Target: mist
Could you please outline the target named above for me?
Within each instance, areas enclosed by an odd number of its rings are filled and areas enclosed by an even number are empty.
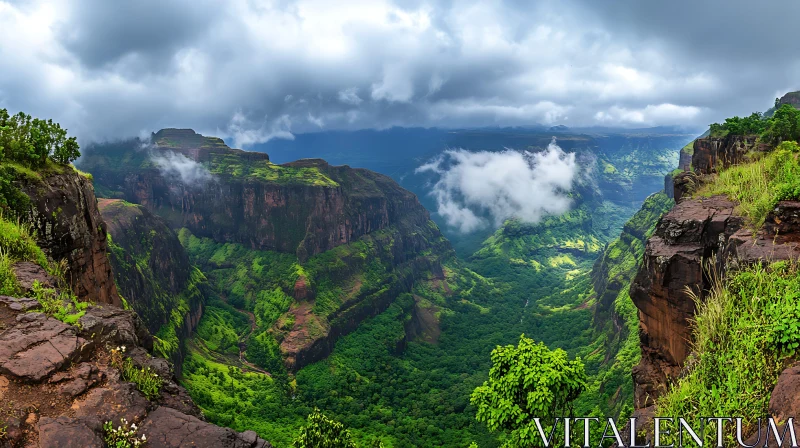
[[[439,178],[433,185],[430,194],[437,200],[437,213],[444,218],[447,224],[462,233],[468,233],[490,225],[498,227],[507,219],[514,218],[530,223],[538,223],[544,216],[561,214],[569,210],[572,202],[568,194],[580,173],[574,154],[565,152],[556,144],[555,138],[543,152],[518,151],[507,149],[500,152],[481,151],[472,152],[461,149],[448,150],[438,157],[416,169],[418,173],[431,172]]]

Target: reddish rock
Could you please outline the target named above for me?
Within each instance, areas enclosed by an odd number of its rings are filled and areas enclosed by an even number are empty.
[[[720,138],[714,138],[708,137],[695,140],[694,147],[694,153],[692,157],[692,165],[695,171],[700,174],[709,174],[716,173],[727,167],[746,161],[748,153],[755,151],[763,152],[769,150],[769,146],[757,142],[759,136],[755,135],[741,136],[743,135],[730,135]]]
[[[304,301],[308,300],[313,299],[313,297],[309,286],[306,277],[301,275],[299,276],[294,285],[293,292],[294,299],[297,301]]]
[[[89,448],[104,448],[105,444],[98,432],[88,426],[83,420],[61,416],[56,418],[43,417],[38,424],[39,447],[52,448],[70,448],[74,447]]]
[[[642,359],[633,371],[635,387],[635,407],[641,408],[651,405],[667,384],[678,375],[690,351],[692,337],[690,323],[697,307],[689,292],[697,294],[702,301],[711,285],[708,273],[712,259],[716,264],[712,267],[721,275],[729,269],[742,265],[800,258],[800,227],[793,227],[792,223],[800,217],[800,202],[781,202],[768,217],[765,226],[755,234],[745,223],[745,219],[735,212],[735,204],[721,195],[708,198],[687,199],[679,203],[662,218],[653,236],[648,240],[642,265],[631,286],[630,295],[639,312]]]
[[[54,288],[58,285],[56,279],[47,273],[42,267],[35,263],[27,261],[15,263],[13,269],[19,285],[24,290],[29,292],[32,288],[34,283],[39,282],[43,287]]]
[[[38,313],[31,313],[18,316],[18,324],[10,329],[0,334],[0,373],[11,375],[26,381],[39,382],[69,363],[76,361],[89,352],[91,345],[88,341],[78,336],[75,328],[57,320]]]
[[[64,168],[65,173],[51,175],[40,180],[27,182],[21,189],[31,198],[31,207],[29,219],[36,231],[38,245],[54,260],[67,260],[67,278],[76,294],[82,300],[98,303],[121,304],[116,288],[110,263],[107,256],[107,245],[106,226],[99,212],[91,181],[70,168]]]
[[[85,362],[72,368],[71,370],[57,373],[51,377],[50,383],[58,384],[60,392],[72,398],[73,398],[83,393],[102,380],[104,375],[92,364]]]
[[[115,382],[105,387],[93,389],[87,393],[85,397],[74,402],[71,408],[75,416],[81,418],[87,422],[91,422],[94,427],[100,426],[107,421],[112,421],[115,426],[120,425],[122,418],[131,423],[140,422],[153,406],[135,387],[132,383],[122,382]]]
[[[141,426],[140,432],[147,435],[149,448],[177,448],[186,447],[209,448],[227,447],[232,448],[263,448],[272,447],[269,443],[259,438],[251,431],[243,433],[237,433],[230,429],[216,426],[202,421],[196,418],[167,407],[160,407],[149,414]]]

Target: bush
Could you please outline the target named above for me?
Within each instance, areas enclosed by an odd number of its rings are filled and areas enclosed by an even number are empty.
[[[43,287],[38,281],[34,281],[32,288],[34,297],[40,304],[44,313],[68,324],[75,325],[80,318],[85,314],[85,311],[89,304],[86,302],[79,302],[74,294],[70,291],[65,292]]]
[[[136,367],[132,360],[124,355],[126,348],[123,346],[110,350],[111,360],[111,365],[119,370],[123,380],[134,383],[138,390],[144,394],[148,399],[153,400],[159,397],[161,389],[163,385],[163,379],[149,367]]]
[[[309,415],[307,425],[301,430],[300,434],[293,444],[294,448],[357,448],[349,432],[343,424],[329,418],[320,412],[320,410],[315,408],[313,412]]]
[[[114,428],[113,421],[108,421],[103,425],[104,435],[104,439],[107,447],[112,448],[129,448],[142,447],[146,442],[146,437],[143,433],[141,437],[136,434],[138,429],[135,423],[129,426],[126,418],[121,418],[121,424]]]
[[[22,112],[11,116],[6,109],[0,109],[0,161],[6,161],[17,162],[29,167],[38,168],[43,167],[49,159],[56,163],[64,165],[69,163],[80,157],[79,146],[75,137],[67,137],[67,130],[51,120],[45,120],[34,118]]]
[[[797,320],[800,315],[797,302],[800,297],[800,280],[798,266],[792,263],[780,262],[768,266],[756,265],[731,274],[723,281],[717,281],[704,302],[699,302],[693,331],[694,337],[693,359],[685,362],[689,369],[657,403],[656,415],[668,417],[738,416],[744,417],[744,433],[751,433],[755,428],[757,418],[769,414],[768,405],[772,391],[782,370],[797,351],[800,335]],[[730,444],[734,444],[734,425],[727,425],[725,434]],[[709,441],[716,437],[716,429],[710,427],[706,432]]]

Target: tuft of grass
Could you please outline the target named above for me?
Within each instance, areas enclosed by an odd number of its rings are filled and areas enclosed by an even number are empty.
[[[701,196],[710,196],[720,194],[727,195],[730,199],[738,202],[739,211],[750,220],[753,228],[757,230],[763,223],[768,213],[774,208],[778,201],[800,198],[800,164],[798,160],[800,148],[796,142],[783,142],[776,149],[759,160],[731,167],[723,171],[709,183],[703,186],[697,193]]]
[[[703,302],[699,301],[693,329],[694,341],[693,353],[687,363],[688,373],[680,378],[665,395],[658,399],[656,415],[667,417],[692,417],[699,426],[699,419],[708,415],[743,416],[745,433],[755,431],[758,417],[767,415],[771,393],[782,370],[797,353],[800,345],[800,270],[794,262],[777,262],[767,266],[755,265],[730,274],[722,281],[716,281],[709,295]],[[728,442],[735,445],[735,425],[728,425],[723,428]],[[710,427],[705,431],[708,443],[716,437],[716,428]]]
[[[34,232],[31,226],[20,221],[14,222],[7,220],[0,215],[0,247],[5,253],[9,257],[16,260],[22,260],[33,261],[49,271],[51,267],[49,262],[43,251],[38,246],[34,237]]]
[[[134,383],[138,390],[144,394],[150,401],[158,398],[163,384],[163,379],[149,367],[137,367],[130,358],[124,355],[126,348],[123,346],[110,350],[111,360],[111,365],[119,370],[123,380]]]
[[[84,315],[89,303],[78,301],[77,297],[68,290],[64,291],[56,291],[55,289],[45,288],[36,280],[32,286],[32,290],[34,297],[40,304],[44,313],[53,317],[65,323],[72,325],[77,324],[78,320]]]

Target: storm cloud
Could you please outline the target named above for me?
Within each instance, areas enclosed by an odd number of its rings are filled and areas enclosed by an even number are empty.
[[[363,0],[332,2],[325,0],[138,1],[121,4],[104,0],[0,0],[0,27],[9,38],[0,40],[0,107],[55,119],[68,127],[82,142],[135,136],[165,127],[187,127],[229,139],[237,147],[322,129],[386,128],[392,126],[463,126],[551,124],[642,127],[657,125],[704,126],[727,116],[767,109],[775,96],[800,87],[800,61],[790,20],[800,14],[800,3],[793,0],[748,1],[667,2],[564,0],[409,1]]]

